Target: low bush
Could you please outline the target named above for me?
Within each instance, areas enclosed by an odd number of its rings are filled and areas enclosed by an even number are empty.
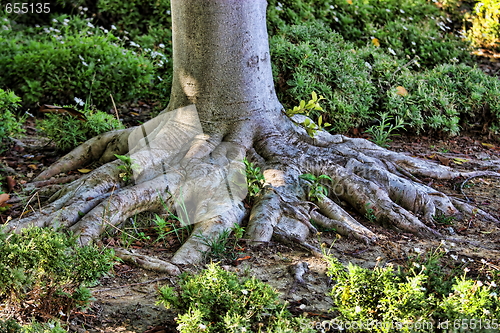
[[[330,28],[339,33],[345,40],[354,44],[358,48],[374,43],[386,53],[412,58],[417,57],[426,68],[431,68],[436,65],[446,63],[455,58],[462,62],[472,62],[467,48],[468,44],[453,34],[449,19],[445,17],[445,12],[440,10],[435,4],[425,0],[390,0],[386,1],[370,0],[365,1],[337,0],[327,0],[319,2],[312,0],[270,0],[268,10],[268,26],[272,34],[278,33],[285,27],[291,25],[301,25],[317,19]]]
[[[21,134],[25,130],[21,127],[23,120],[16,117],[15,112],[19,105],[21,99],[17,96],[11,91],[5,91],[2,89],[0,89],[0,152],[4,151],[4,144],[10,135],[11,136]]]
[[[173,307],[179,310],[177,321],[179,325],[177,329],[182,333],[215,332],[219,333],[232,332],[273,332],[277,333],[314,332],[310,323],[304,318],[293,318],[289,312],[285,309],[285,305],[280,303],[278,299],[278,293],[268,285],[253,278],[240,279],[233,273],[226,271],[215,264],[210,264],[207,269],[196,275],[190,274],[185,274],[181,276],[177,290],[167,286],[160,288],[159,303],[163,304],[168,307]]]
[[[482,281],[477,278],[466,277],[467,270],[448,272],[442,269],[439,261],[445,252],[444,248],[439,248],[424,256],[416,255],[403,266],[397,268],[391,265],[369,269],[350,264],[346,268],[335,258],[329,257],[328,275],[335,281],[331,294],[338,317],[333,320],[340,324],[348,322],[368,323],[365,328],[356,331],[377,332],[392,332],[397,330],[404,332],[422,331],[435,332],[438,324],[447,322],[450,328],[458,318],[461,326],[464,320],[479,321],[498,327],[497,316],[500,310],[499,283],[498,276],[494,277],[490,275]],[[378,323],[370,328],[369,323]],[[429,329],[429,324],[435,326]]]
[[[24,230],[20,233],[6,234],[0,231],[0,301],[3,305],[3,311],[16,314],[17,318],[25,320],[35,319],[41,321],[56,318],[67,318],[74,309],[87,307],[92,298],[90,290],[86,288],[112,269],[114,256],[111,250],[101,250],[92,246],[78,247],[75,238],[66,236],[51,229],[33,228]]]
[[[80,120],[71,115],[65,113],[61,114],[47,114],[46,118],[37,122],[37,127],[41,129],[50,139],[54,141],[57,147],[63,151],[66,151],[73,148],[95,136],[109,131],[124,128],[123,124],[112,115],[96,110],[90,110],[88,109],[81,112],[86,116],[86,120]]]
[[[121,42],[109,31],[97,28],[89,21],[76,17],[62,16],[53,18],[50,26],[36,27],[20,27],[10,21],[5,22],[6,29],[0,29],[0,86],[10,88],[20,97],[26,106],[32,107],[36,104],[68,104],[73,102],[75,97],[85,99],[91,96],[93,104],[102,109],[107,109],[112,105],[110,93],[118,104],[149,94],[148,89],[155,82],[154,63],[133,51],[124,49]]]

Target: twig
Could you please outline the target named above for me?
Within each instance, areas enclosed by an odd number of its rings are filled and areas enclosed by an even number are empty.
[[[158,278],[153,280],[149,280],[144,282],[133,283],[119,286],[115,287],[92,291],[96,293],[120,289],[133,286],[140,285],[148,284],[169,279],[171,278],[169,277],[161,277],[163,278]]]
[[[110,94],[110,95],[114,108],[117,120],[120,121],[119,116],[114,100],[112,96],[112,94]]]

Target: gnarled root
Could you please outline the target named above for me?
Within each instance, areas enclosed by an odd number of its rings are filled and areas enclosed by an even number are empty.
[[[257,196],[250,214],[245,238],[257,243],[270,241],[272,237],[293,245],[299,245],[320,256],[322,251],[308,241],[308,234],[318,232],[311,221],[322,227],[335,229],[338,233],[368,243],[377,241],[378,235],[350,215],[342,206],[346,204],[372,222],[425,237],[436,238],[444,237],[434,229],[433,218],[436,214],[454,215],[475,212],[485,218],[498,222],[495,217],[421,183],[417,177],[421,176],[445,179],[469,176],[431,162],[388,151],[368,141],[320,132],[312,139],[299,127],[294,125],[285,117],[273,117],[240,123],[227,133],[210,135],[203,134],[194,107],[186,107],[160,116],[138,128],[107,134],[89,141],[73,151],[40,175],[37,181],[99,159],[106,164],[67,186],[54,195],[45,207],[34,210],[30,216],[10,222],[8,226],[11,230],[27,227],[31,225],[61,227],[71,230],[78,235],[83,245],[99,237],[108,226],[117,226],[129,217],[142,211],[161,211],[175,209],[183,224],[195,224],[191,235],[173,257],[171,262],[177,265],[197,263],[201,261],[211,239],[215,238],[236,223],[241,224],[247,214],[242,202],[246,194],[243,159],[246,155],[262,168],[266,184]],[[306,194],[309,186],[298,177],[306,173],[329,176],[333,180],[322,184],[330,189],[328,196],[320,196],[312,203]],[[111,159],[113,154],[123,154],[128,151],[134,165],[134,183],[123,181],[123,162]],[[176,268],[169,266],[168,270],[176,275]]]

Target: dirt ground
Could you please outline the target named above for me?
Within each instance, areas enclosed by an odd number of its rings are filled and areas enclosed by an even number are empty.
[[[443,244],[438,240],[423,239],[376,225],[351,211],[353,215],[381,237],[376,245],[367,246],[355,240],[341,237],[332,231],[324,231],[319,235],[313,235],[310,242],[319,247],[322,243],[324,248],[344,263],[350,262],[369,268],[389,262],[402,264],[406,259],[424,251],[429,251],[441,246],[450,251],[443,259],[445,265],[451,268],[469,268],[471,274],[480,274],[485,265],[490,269],[500,270],[500,225],[472,216],[466,216],[461,220],[444,221],[435,227],[448,238]],[[122,263],[115,266],[114,275],[101,279],[100,284],[92,288],[96,300],[88,311],[74,314],[69,321],[71,332],[123,332],[132,333],[175,332],[175,313],[155,304],[158,287],[166,284],[175,286],[176,278],[138,268],[132,265]],[[325,261],[301,250],[275,242],[255,247],[243,246],[237,260],[226,260],[221,263],[223,267],[240,275],[254,276],[270,284],[280,292],[283,300],[289,302],[289,308],[293,314],[304,314],[317,321],[330,319],[332,302],[328,294],[331,288],[326,272],[327,266]],[[500,142],[496,139],[474,134],[441,140],[420,136],[405,136],[395,137],[390,149],[434,161],[461,170],[476,170],[481,169],[500,170]],[[463,179],[441,182],[422,179],[427,184],[447,194],[468,200],[500,219],[500,178],[477,177],[470,179]],[[24,182],[35,176],[44,166],[48,166],[58,157],[48,145],[45,150],[30,150],[32,137],[28,136],[26,140],[13,147],[12,151],[0,157],[0,161],[24,175]],[[149,242],[131,244],[132,251],[168,260],[172,249]],[[294,284],[293,267],[300,262],[307,262],[309,269],[303,285]],[[16,203],[10,211],[3,213],[0,217],[4,222],[9,214],[14,215],[23,207]],[[118,238],[104,240],[109,245],[119,243]],[[185,269],[196,271],[203,269],[201,265]],[[35,130],[28,128],[28,133]]]

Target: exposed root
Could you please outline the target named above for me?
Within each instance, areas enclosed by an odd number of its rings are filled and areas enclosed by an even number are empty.
[[[180,275],[181,271],[178,267],[170,263],[153,257],[137,254],[127,250],[123,249],[115,249],[115,255],[121,259],[127,262],[133,263],[139,267],[149,270],[160,272],[164,272],[175,276]]]
[[[97,238],[110,226],[116,227],[132,215],[145,211],[176,210],[182,224],[194,224],[192,234],[171,259],[174,264],[179,265],[201,262],[212,241],[225,231],[244,222],[247,212],[242,203],[246,193],[243,159],[245,155],[262,168],[266,184],[255,198],[244,237],[255,244],[268,242],[273,238],[293,246],[299,246],[317,256],[322,256],[321,250],[308,240],[308,235],[318,233],[311,221],[324,228],[333,228],[339,233],[369,244],[379,239],[375,233],[354,218],[337,203],[342,201],[372,222],[429,238],[443,238],[434,228],[433,218],[437,214],[456,215],[460,213],[475,214],[492,221],[499,222],[495,217],[460,200],[452,198],[422,183],[417,177],[431,177],[437,179],[476,176],[480,173],[462,173],[434,163],[386,150],[366,140],[319,132],[314,139],[308,137],[304,130],[294,125],[286,118],[277,117],[266,122],[259,118],[254,122],[236,122],[231,132],[208,135],[202,133],[195,108],[190,106],[160,116],[135,129],[111,132],[89,141],[61,159],[38,177],[38,181],[97,160],[106,164],[65,187],[50,198],[48,205],[38,209],[32,208],[33,215],[9,223],[10,230],[23,228],[31,225],[61,227],[71,230],[80,236],[81,243],[86,244]],[[313,205],[305,199],[307,191],[298,177],[304,173],[330,176],[333,183],[322,183],[330,189],[328,197],[319,196]],[[122,161],[114,160],[114,154],[123,154],[128,151],[133,162],[139,166],[134,169],[134,184],[128,184],[120,177]],[[170,272],[178,273],[173,267],[162,263]],[[481,175],[500,175],[492,172],[482,172]],[[228,122],[223,128],[231,128]]]

